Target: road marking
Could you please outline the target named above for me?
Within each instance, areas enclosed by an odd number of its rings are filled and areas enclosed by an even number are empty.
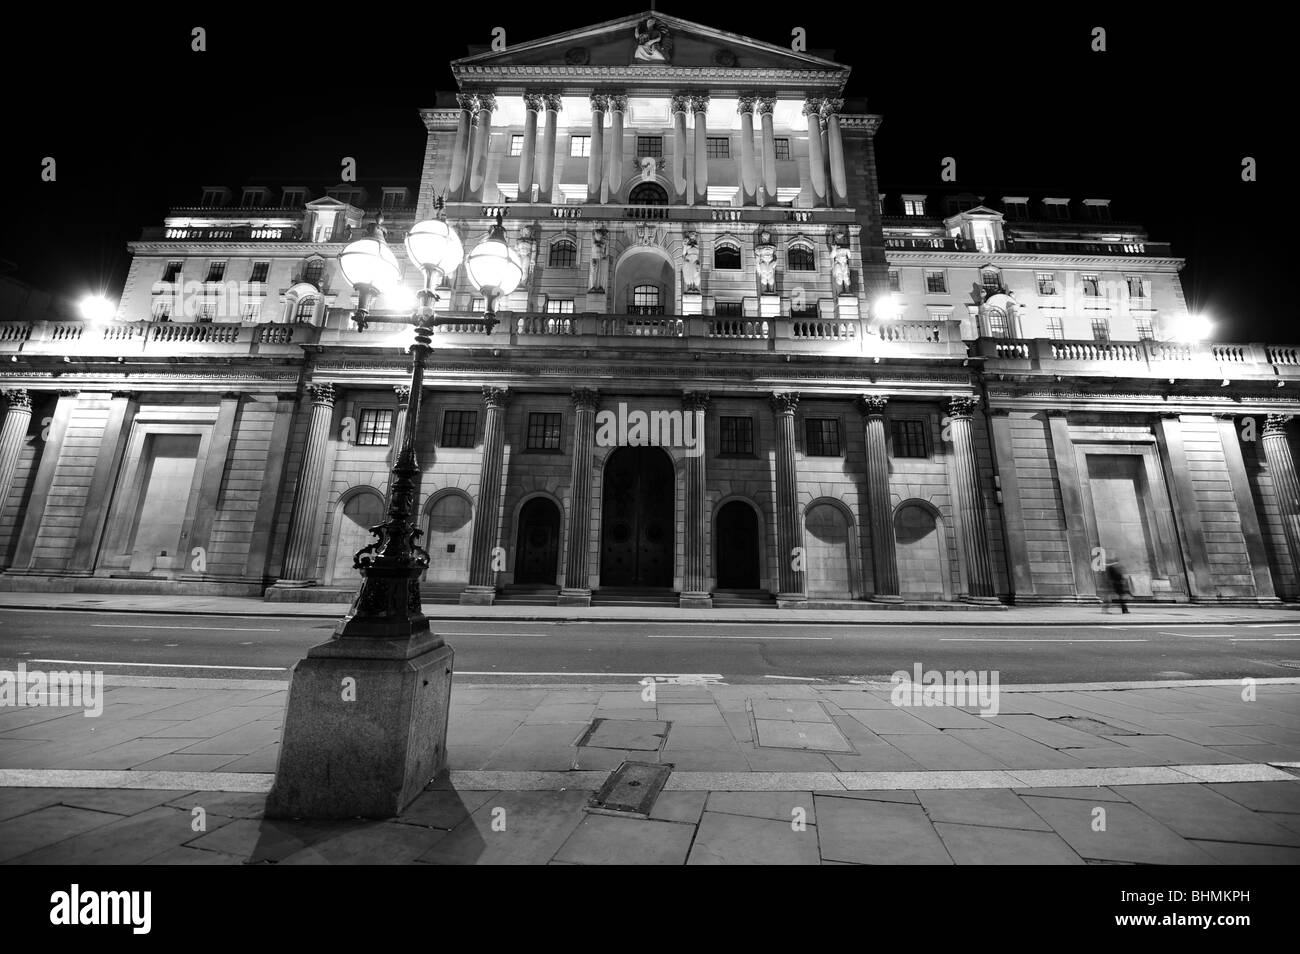
[[[1166,635],[1190,638],[1234,638],[1233,634],[1221,634],[1201,633],[1193,634],[1163,631],[1162,630],[1161,635]]]
[[[75,665],[84,666],[109,666],[155,668],[195,669],[266,671],[287,671],[287,667],[233,666],[193,664],[176,664],[132,662],[91,661],[56,659],[34,659],[32,662]]]
[[[1037,638],[1008,638],[986,637],[940,637],[940,641],[1004,642],[1049,643],[1105,643],[1128,642],[1145,642],[1145,639],[1065,639]]]
[[[661,638],[678,639],[743,639],[768,641],[769,640],[815,640],[830,641],[833,637],[798,636],[730,635],[682,634],[646,634],[645,638],[657,639]]]
[[[1288,634],[1272,637],[1231,637],[1231,641],[1300,641],[1300,635],[1294,634]]]
[[[88,624],[93,628],[123,628],[128,629],[193,630],[246,632],[281,632],[278,628],[211,627],[199,626],[172,626],[129,624]]]
[[[627,672],[529,672],[507,671],[474,671],[456,670],[457,675],[471,676],[588,676],[644,678],[676,678],[721,679],[723,674],[648,673],[644,672],[631,673]]]
[[[476,636],[499,637],[507,637],[520,636],[540,638],[545,638],[545,634],[535,633],[491,633],[463,632],[453,633],[449,632],[444,635],[450,637]]]
[[[814,677],[805,677],[778,675],[764,675],[764,678],[769,679],[779,679],[803,681],[814,682],[821,682],[824,680]]]

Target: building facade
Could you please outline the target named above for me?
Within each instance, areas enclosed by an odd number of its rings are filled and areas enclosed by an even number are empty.
[[[882,119],[843,95],[849,67],[673,17],[643,14],[453,62],[457,90],[421,112],[428,139],[418,183],[211,187],[130,245],[133,259],[116,320],[103,324],[5,315],[0,330],[5,406],[0,448],[0,588],[258,594],[274,599],[337,599],[357,586],[353,556],[383,519],[389,467],[404,430],[410,330],[389,324],[356,331],[337,253],[368,224],[381,223],[406,271],[373,310],[401,313],[421,281],[399,246],[404,231],[440,206],[470,249],[500,215],[525,272],[492,334],[451,321],[436,332],[418,435],[426,600],[715,605],[1096,601],[1103,563],[1119,560],[1138,599],[1254,603],[1300,598],[1300,501],[1290,420],[1300,407],[1300,347],[1176,343],[1188,318],[1175,255],[1097,198],[881,190],[873,140]],[[462,268],[438,292],[448,318],[483,310]]]

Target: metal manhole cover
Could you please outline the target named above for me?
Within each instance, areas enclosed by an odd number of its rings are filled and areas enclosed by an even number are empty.
[[[611,775],[589,803],[589,810],[648,816],[654,802],[666,783],[671,771],[671,765],[629,761],[625,761]]]

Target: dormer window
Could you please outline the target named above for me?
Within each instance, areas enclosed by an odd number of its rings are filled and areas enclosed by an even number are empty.
[[[305,190],[301,189],[284,189],[283,194],[282,205],[286,208],[297,208],[302,207],[305,201]]]
[[[1083,203],[1085,214],[1089,220],[1101,222],[1110,221],[1109,200],[1103,199],[1084,199]]]
[[[904,214],[907,216],[925,216],[925,196],[908,195],[903,197]]]
[[[1025,220],[1029,218],[1028,197],[1003,197],[1004,216],[1008,219]]]
[[[201,205],[204,207],[218,207],[224,204],[225,194],[225,190],[218,188],[204,188],[202,195]]]
[[[1069,200],[1065,198],[1044,198],[1043,202],[1046,214],[1049,219],[1065,220],[1069,219]]]
[[[254,208],[263,206],[265,203],[266,195],[265,190],[259,188],[255,189],[245,189],[241,197],[241,207],[246,208]]]
[[[388,188],[383,190],[381,201],[381,207],[386,210],[400,208],[406,205],[406,196],[407,190],[404,188]]]

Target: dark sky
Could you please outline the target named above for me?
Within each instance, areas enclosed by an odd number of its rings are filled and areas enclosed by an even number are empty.
[[[885,117],[877,146],[882,184],[938,188],[941,158],[957,158],[958,186],[993,197],[1009,192],[1112,198],[1116,217],[1140,221],[1189,261],[1182,280],[1191,307],[1213,315],[1223,341],[1293,341],[1289,241],[1281,235],[1286,204],[1296,201],[1282,148],[1296,86],[1284,29],[1258,6],[1240,12],[1145,12],[1136,5],[1079,5],[1077,10],[1032,6],[843,3],[844,14],[792,13],[793,5],[663,3],[660,10],[788,46],[792,26],[805,27],[811,48],[830,49],[854,70],[848,92]],[[488,4],[294,7],[307,15],[272,12],[269,5],[227,8],[210,16],[133,4],[86,16],[55,5],[6,35],[6,145],[1,151],[7,202],[0,254],[17,278],[76,297],[89,290],[119,291],[129,262],[125,246],[146,225],[159,225],[169,205],[196,202],[202,185],[337,179],[341,156],[357,157],[361,185],[418,180],[425,135],[416,111],[453,85],[447,64],[502,26],[514,43],[636,12],[638,5],[567,3],[478,15]],[[190,52],[191,27],[208,29],[208,53]],[[1241,182],[1243,156],[1258,160],[1259,182]],[[42,157],[57,158],[57,182],[40,182]],[[1107,52],[1091,52],[1091,30],[1107,29]]]

